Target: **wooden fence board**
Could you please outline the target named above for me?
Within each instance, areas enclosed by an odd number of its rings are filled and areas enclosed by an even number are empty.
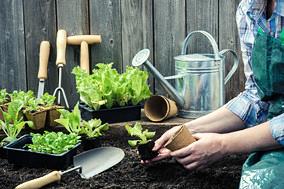
[[[26,63],[25,47],[24,34],[23,7],[22,0],[2,0],[0,3],[0,31],[1,35],[0,46],[0,88],[5,88],[9,91],[16,90],[26,90],[27,86]]]
[[[90,30],[91,34],[98,34],[102,35],[102,43],[93,47],[92,46],[91,55],[92,60],[92,65],[93,69],[96,63],[108,63],[112,62],[114,63],[113,67],[117,69],[118,71],[122,71],[123,67],[122,53],[121,16],[121,5],[120,0],[103,0],[105,1],[97,0],[90,0]]]
[[[88,18],[89,16],[88,5],[88,1],[84,0],[57,0],[57,15],[58,29],[64,29],[67,31],[67,35],[89,34],[89,22]],[[78,95],[76,91],[75,83],[75,79],[73,74],[71,74],[73,68],[80,65],[80,46],[70,46],[68,45],[66,49],[67,50],[66,55],[66,61],[67,63],[65,67],[63,67],[63,79],[62,84],[65,91],[68,97],[69,104],[73,107],[78,100]]]
[[[55,64],[56,42],[55,44],[56,32],[56,19],[55,0],[46,0],[42,1],[34,0],[30,0],[28,1],[24,1],[24,6],[25,34],[27,66],[27,73],[29,78],[27,82],[29,90],[33,90],[36,95],[38,87],[38,82],[37,78],[39,65],[39,49],[41,41],[46,40],[51,43],[51,49],[48,68],[48,77],[45,83],[45,90],[52,94],[57,84],[57,69]]]
[[[187,0],[186,2],[187,22],[187,33],[197,30],[204,30],[210,33],[215,39],[218,44],[218,28],[219,24],[218,19],[218,1],[214,0],[201,1],[195,0]],[[198,35],[194,36],[190,43],[189,52],[193,52],[204,53],[212,52],[212,48],[209,44],[208,39],[202,36]]]
[[[240,0],[235,1],[221,0],[219,2],[220,6],[219,7],[219,20],[220,24],[219,29],[219,45],[220,49],[226,49],[228,48],[238,52],[239,58],[241,61],[242,59],[240,50],[238,50],[239,44],[240,46],[239,41],[237,29],[235,16],[237,7],[240,1]],[[231,99],[237,95],[242,91],[244,90],[244,84],[245,80],[243,66],[242,62],[240,62],[240,64],[237,70],[233,76],[228,83],[227,83],[225,88],[226,92],[226,101],[230,100]],[[231,69],[233,62],[232,56],[228,56],[226,60],[226,74]]]
[[[153,33],[152,26],[153,28],[152,7],[152,0],[144,0],[140,1],[134,0],[123,0],[121,2],[122,22],[122,40],[123,70],[125,71],[126,65],[131,65],[132,60],[135,54],[140,50],[146,48],[150,49],[151,53],[150,61],[152,60],[153,54]],[[153,80],[151,76],[149,83],[153,91],[154,85]]]
[[[155,67],[159,70],[161,74],[165,76],[169,76],[174,74],[174,62],[173,57],[180,54],[181,44],[184,38],[186,29],[185,20],[185,0],[155,0],[154,3],[154,47],[155,51],[154,55]],[[165,94],[165,92],[157,82],[155,85],[156,93],[161,94]]]
[[[95,64],[101,62],[105,63],[114,62],[114,66],[120,72],[124,71],[126,66],[130,64],[133,57],[141,48],[149,48],[151,52],[150,60],[164,76],[174,75],[174,62],[173,57],[180,54],[182,43],[187,33],[196,30],[205,30],[212,34],[221,49],[228,48],[235,50],[240,54],[240,50],[235,20],[235,11],[240,0],[211,0],[205,1],[189,0],[75,0],[1,0],[0,5],[0,31],[3,37],[0,43],[0,88],[6,88],[10,91],[16,89],[31,89],[37,92],[38,78],[37,80],[39,44],[41,40],[50,40],[52,45],[46,90],[52,93],[54,89],[58,84],[57,77],[57,70],[55,65],[56,51],[56,29],[65,29],[69,35],[84,34],[102,34],[102,43],[91,46],[90,52],[91,67],[94,68]],[[74,77],[71,73],[73,67],[79,65],[79,46],[67,46],[67,66],[63,68],[63,85],[71,105],[74,105],[78,98],[75,87]],[[226,86],[226,100],[231,99],[243,89],[245,80],[242,63],[233,77]],[[190,52],[212,52],[208,40],[200,36],[196,36],[196,39],[190,42]],[[159,94],[166,94],[151,78],[150,83],[153,91]],[[230,66],[226,66],[227,72]],[[231,58],[226,61],[231,62]]]

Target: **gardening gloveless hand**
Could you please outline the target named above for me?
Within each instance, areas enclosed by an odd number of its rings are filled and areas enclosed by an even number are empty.
[[[172,152],[171,151],[169,155],[173,157],[181,164],[187,169],[190,170],[201,169],[206,167],[211,164],[220,159],[226,154],[223,145],[223,139],[222,134],[208,133],[198,133],[193,135],[197,140],[198,141],[194,142],[186,147]]]
[[[149,163],[154,161],[158,161],[172,156],[170,154],[171,151],[165,148],[164,147],[164,146],[173,135],[179,130],[180,126],[176,126],[166,131],[160,138],[155,141],[155,146],[153,147],[153,151],[158,151],[159,153],[159,155],[151,160],[142,161],[142,163]]]

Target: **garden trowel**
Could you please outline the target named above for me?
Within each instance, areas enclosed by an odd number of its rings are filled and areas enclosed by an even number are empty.
[[[39,82],[38,89],[37,98],[39,98],[43,95],[44,91],[45,80],[47,79],[47,70],[49,57],[50,51],[50,43],[47,41],[42,41],[40,45],[39,60],[39,67],[38,76]]]
[[[16,187],[16,189],[37,189],[42,187],[53,182],[60,180],[62,175],[72,171],[77,170],[80,174],[81,178],[88,179],[110,168],[118,163],[123,159],[125,155],[122,149],[114,147],[99,147],[101,148],[96,148],[82,153],[78,155],[73,158],[74,167],[65,171],[54,171],[44,176],[21,184]]]

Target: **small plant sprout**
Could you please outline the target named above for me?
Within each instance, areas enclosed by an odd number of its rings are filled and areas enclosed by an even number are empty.
[[[136,147],[136,146],[148,143],[155,135],[155,132],[149,132],[148,129],[143,130],[143,129],[140,123],[134,123],[136,124],[132,127],[126,123],[125,128],[130,136],[134,136],[140,139],[134,140],[128,140],[128,144],[132,147]]]
[[[22,129],[24,128],[25,124],[28,124],[29,127],[33,127],[33,122],[29,121],[23,121],[23,117],[20,113],[21,110],[23,106],[22,101],[19,101],[15,100],[17,101],[12,101],[8,106],[8,111],[6,112],[2,111],[4,121],[0,120],[0,124],[2,129],[6,135],[7,137],[3,139],[3,140],[0,145],[5,145],[3,144],[9,143],[15,140]]]
[[[78,104],[76,104],[73,111],[71,112],[67,111],[69,110],[61,109],[57,110],[59,111],[61,115],[60,118],[54,121],[60,124],[65,127],[68,132],[69,130],[69,133],[74,133],[78,135],[80,134],[81,130],[81,114],[79,109]]]
[[[107,123],[103,124],[102,123],[100,119],[92,119],[88,121],[82,121],[81,127],[81,131],[80,134],[84,134],[85,135],[89,138],[94,138],[98,137],[103,136],[103,132],[108,130],[109,128],[108,124]]]

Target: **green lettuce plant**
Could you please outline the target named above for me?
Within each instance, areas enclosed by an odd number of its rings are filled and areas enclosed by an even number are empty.
[[[5,112],[1,110],[3,114],[3,117],[4,121],[0,120],[0,124],[2,129],[6,135],[6,136],[7,137],[2,140],[1,145],[3,145],[6,143],[12,142],[12,141],[16,140],[17,137],[26,124],[28,124],[29,127],[33,127],[33,122],[29,121],[23,121],[23,117],[20,113],[21,110],[23,106],[22,101],[21,101],[16,100],[9,103],[7,112]]]
[[[57,119],[54,121],[64,126],[69,133],[73,133],[79,135],[81,131],[81,114],[79,109],[78,104],[76,104],[73,111],[71,112],[67,111],[69,110],[62,109],[58,109],[58,110],[60,113],[61,114],[59,119]]]
[[[0,105],[4,104],[9,101],[8,93],[7,93],[6,89],[1,89],[0,92]]]
[[[80,100],[86,104],[93,109],[96,110],[100,109],[103,105],[107,108],[111,108],[114,106],[124,106],[129,104],[136,105],[142,101],[150,97],[151,93],[147,81],[148,77],[148,73],[137,68],[127,67],[126,71],[122,74],[119,74],[116,70],[112,68],[112,63],[108,64],[98,63],[93,71],[93,74],[89,75],[83,70],[78,67],[74,68],[72,72],[75,76],[76,80],[76,85],[77,91],[80,96]]]
[[[54,106],[56,98],[57,97],[53,96],[46,92],[46,93],[43,94],[39,100],[39,104],[40,104],[46,108],[48,108]]]
[[[109,128],[108,124],[107,123],[103,124],[102,123],[100,119],[92,119],[88,121],[82,121],[81,126],[81,130],[80,134],[86,135],[89,138],[94,138],[98,137],[103,136],[104,133],[103,132],[108,130]]]
[[[69,133],[73,133],[77,135],[85,135],[89,138],[93,138],[98,137],[103,135],[103,132],[108,130],[109,128],[108,124],[102,124],[101,120],[99,119],[94,119],[87,121],[82,120],[81,118],[81,114],[77,104],[72,112],[68,112],[70,111],[64,109],[60,109],[58,110],[61,114],[60,118],[54,121],[64,126],[69,132]]]
[[[57,132],[51,132],[45,131],[44,134],[37,134],[31,133],[32,139],[32,144],[28,144],[26,145],[31,151],[35,152],[39,152],[53,154],[60,154],[65,152],[75,147],[75,145],[79,143],[80,141],[80,136],[77,135],[73,133],[67,134],[65,134],[61,132],[55,133]]]
[[[132,147],[135,147],[139,145],[148,143],[155,135],[155,132],[149,132],[148,129],[143,130],[142,126],[141,124],[137,122],[133,127],[128,124],[125,125],[125,128],[130,136],[134,136],[138,138],[139,139],[133,140],[128,140],[128,144]]]

